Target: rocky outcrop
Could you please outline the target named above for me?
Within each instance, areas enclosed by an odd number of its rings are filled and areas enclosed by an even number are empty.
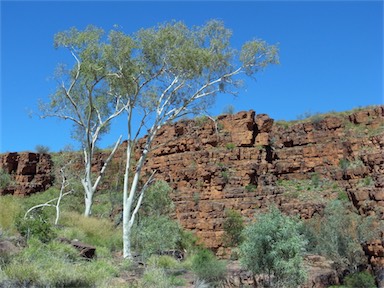
[[[44,191],[53,184],[53,176],[51,156],[48,154],[42,154],[26,152],[20,153],[8,153],[0,155],[0,170],[9,175],[9,183],[0,189],[0,195],[12,194],[13,195],[26,196],[38,192]]]
[[[384,167],[384,107],[380,106],[347,114],[322,115],[311,118],[306,121],[288,122],[277,122],[264,114],[257,114],[253,111],[220,116],[215,122],[208,118],[181,121],[171,126],[166,126],[159,133],[153,145],[160,147],[153,151],[146,164],[147,171],[156,170],[158,177],[168,181],[176,191],[172,196],[176,204],[177,217],[185,228],[193,230],[204,242],[207,246],[216,249],[221,246],[222,230],[225,209],[234,209],[241,212],[245,217],[251,217],[257,209],[263,209],[274,203],[287,214],[298,214],[303,218],[309,218],[323,210],[327,199],[337,199],[343,191],[362,214],[369,215],[375,214],[384,219],[383,183]],[[306,198],[304,193],[290,193],[284,184],[297,181],[298,185],[311,179],[326,183]]]
[[[149,154],[143,175],[156,169],[158,179],[166,180],[174,189],[172,197],[176,205],[176,216],[183,227],[194,232],[206,246],[218,250],[222,245],[223,225],[226,209],[238,210],[246,219],[251,219],[256,211],[265,209],[272,204],[277,205],[285,214],[298,215],[305,220],[316,214],[321,214],[328,200],[344,197],[352,202],[362,215],[375,215],[384,221],[384,105],[345,113],[335,113],[327,115],[316,115],[306,120],[290,122],[275,121],[265,114],[257,114],[253,111],[240,112],[234,115],[221,115],[214,121],[206,116],[193,120],[184,120],[162,128],[155,139],[152,147],[158,147]],[[50,185],[51,177],[51,163],[48,156],[31,153],[11,153],[2,156],[0,167],[12,174],[17,184],[1,192],[22,195],[28,195]],[[382,262],[381,250],[383,246],[381,238],[380,243],[367,244],[366,254],[372,256],[371,264]],[[124,157],[123,149],[119,149],[111,166],[115,165],[120,167]],[[102,167],[103,155],[101,153],[93,167],[96,171]],[[145,142],[145,138],[140,141],[139,146]]]
[[[350,200],[362,215],[375,215],[384,221],[384,105],[352,112],[326,115],[317,115],[304,121],[288,122],[276,122],[267,115],[251,111],[230,115],[219,116],[215,122],[208,118],[200,118],[196,120],[185,120],[163,128],[155,140],[154,146],[160,147],[152,152],[146,163],[146,171],[157,170],[157,177],[170,183],[175,191],[172,196],[176,204],[176,215],[183,227],[192,230],[210,248],[219,249],[222,244],[224,213],[225,209],[233,209],[241,212],[244,217],[250,219],[256,211],[265,209],[272,203],[285,213],[307,219],[316,214],[321,214],[328,200],[345,197]]]

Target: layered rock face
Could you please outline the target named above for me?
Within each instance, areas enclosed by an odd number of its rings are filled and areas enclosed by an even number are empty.
[[[0,155],[0,169],[10,175],[10,183],[1,189],[0,190],[0,195],[12,194],[13,195],[26,196],[38,192],[44,191],[53,184],[52,162],[50,155],[26,152],[21,153],[8,153]]]
[[[231,209],[241,212],[245,218],[251,219],[256,211],[265,210],[272,204],[277,205],[285,214],[298,215],[305,220],[316,214],[321,214],[328,200],[344,197],[355,205],[361,215],[376,215],[384,221],[384,106],[358,110],[354,112],[314,116],[304,121],[288,122],[275,121],[265,114],[257,114],[253,111],[241,112],[234,115],[221,115],[214,121],[207,117],[193,120],[184,120],[162,128],[159,132],[153,144],[154,149],[149,156],[143,174],[156,170],[158,179],[166,180],[174,189],[172,196],[176,206],[176,216],[184,228],[192,230],[209,247],[219,251],[222,246],[223,224],[225,217],[225,209]],[[52,184],[52,165],[49,155],[30,153],[8,153],[0,156],[0,168],[12,175],[15,184],[0,191],[0,195],[8,194],[25,195],[44,190]],[[377,267],[384,267],[383,237],[365,245],[365,251],[373,265]],[[122,146],[115,155],[114,163],[121,163],[124,158],[124,150]],[[92,167],[96,170],[102,168],[102,153]]]
[[[208,118],[181,121],[171,126],[164,127],[159,133],[154,144],[156,148],[148,159],[146,167],[147,172],[157,170],[157,176],[171,184],[176,192],[172,196],[176,206],[176,215],[182,226],[193,231],[209,247],[220,251],[222,244],[224,213],[226,209],[237,210],[250,220],[256,211],[265,209],[272,204],[276,205],[285,213],[307,219],[318,213],[322,213],[327,201],[344,197],[350,200],[362,215],[376,215],[384,221],[384,106],[359,110],[355,112],[315,116],[305,121],[287,122],[277,122],[264,114],[257,114],[253,111],[221,116],[215,122]],[[384,268],[383,239],[367,246],[366,252],[374,266]]]

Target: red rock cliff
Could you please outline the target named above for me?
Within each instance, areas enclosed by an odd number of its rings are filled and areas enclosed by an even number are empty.
[[[3,189],[0,189],[0,195],[12,194],[13,195],[26,196],[38,192],[44,191],[53,184],[52,162],[49,154],[41,154],[26,152],[20,153],[8,153],[0,155],[0,169],[11,175],[11,183]]]
[[[256,209],[266,209],[272,202],[287,214],[298,214],[303,218],[310,218],[316,213],[321,213],[327,200],[338,198],[344,193],[361,214],[368,215],[375,214],[384,220],[384,106],[359,110],[355,112],[315,116],[306,121],[288,122],[276,122],[265,114],[257,114],[253,111],[221,116],[214,122],[208,118],[181,121],[171,126],[164,127],[159,133],[154,144],[159,146],[148,159],[146,170],[157,170],[158,177],[168,181],[176,191],[172,197],[176,204],[176,215],[183,227],[194,231],[208,247],[218,249],[222,244],[224,213],[225,209],[233,209],[239,211],[246,217],[252,217]],[[323,189],[295,194],[281,183],[296,183],[293,181],[311,181],[311,179],[325,182]],[[375,243],[375,249],[365,249],[373,264],[377,267],[384,266],[384,256],[376,251],[382,251],[383,239]]]

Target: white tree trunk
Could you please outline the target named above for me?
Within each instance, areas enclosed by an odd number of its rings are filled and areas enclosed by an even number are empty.
[[[91,152],[84,151],[85,167],[85,172],[86,170],[85,176],[82,180],[82,184],[84,189],[85,207],[84,216],[87,217],[91,216],[92,210],[93,200],[94,194],[105,172],[107,166],[111,160],[117,149],[121,141],[122,136],[121,135],[115,144],[113,149],[108,157],[99,173],[99,174],[93,184],[92,181],[92,160],[94,153],[93,148],[89,149]],[[92,142],[92,148],[94,145]]]
[[[132,182],[129,189],[129,182],[130,162],[132,155],[132,143],[128,143],[127,150],[126,168],[124,178],[123,206],[123,258],[132,258],[131,247],[131,242],[130,240],[132,227],[134,223],[135,217],[139,209],[146,189],[149,184],[152,180],[155,172],[154,171],[143,187],[141,191],[140,196],[133,210],[133,202],[137,191],[142,168],[149,150],[150,145],[152,142],[157,130],[151,133],[154,133],[149,136],[146,144],[139,160],[138,161]]]
[[[82,184],[84,188],[85,211],[84,214],[85,217],[89,217],[91,214],[91,210],[93,202],[93,196],[94,192],[92,188],[92,184],[91,173],[92,173],[91,168],[92,170],[91,161],[91,157],[87,157],[93,155],[92,151],[87,155],[86,151],[85,153],[84,151],[85,157],[85,176],[82,180]]]

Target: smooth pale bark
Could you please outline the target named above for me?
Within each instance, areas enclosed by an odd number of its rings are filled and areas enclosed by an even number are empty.
[[[92,159],[91,154],[93,157],[93,149],[89,149],[92,153],[88,153],[84,149],[85,164],[86,176],[82,179],[82,183],[85,193],[85,209],[84,216],[88,217],[91,215],[94,195],[101,180],[109,163],[112,159],[121,141],[122,136],[120,136],[111,152],[108,157],[99,173],[98,177],[96,179],[92,185]]]
[[[129,187],[129,181],[130,163],[132,152],[132,144],[128,144],[127,149],[127,162],[124,180],[123,211],[123,258],[132,258],[131,249],[131,240],[130,242],[132,227],[134,223],[135,217],[141,205],[146,189],[153,179],[155,172],[153,172],[141,190],[140,195],[135,207],[133,207],[133,204],[138,186],[142,168],[144,164],[146,158],[149,151],[149,147],[152,142],[157,130],[157,128],[148,138],[147,142],[145,146],[142,154],[136,166],[136,168],[131,185]]]
[[[136,142],[137,132],[135,137],[132,137],[132,116],[133,106],[132,102],[128,102],[126,108],[128,116],[127,127],[128,125],[128,137],[126,167],[124,177],[123,206],[123,258],[132,258],[131,247],[131,233],[136,214],[140,207],[144,195],[145,189],[150,182],[147,181],[142,190],[135,207],[133,206],[137,191],[142,169],[148,154],[152,147],[152,143],[159,129],[166,123],[170,122],[187,113],[187,109],[195,101],[202,98],[207,97],[219,92],[219,89],[209,89],[221,82],[223,78],[228,78],[241,73],[241,68],[226,74],[203,85],[196,90],[189,98],[182,102],[179,106],[175,106],[173,101],[178,101],[172,96],[188,84],[184,81],[180,81],[178,76],[175,76],[168,86],[164,90],[159,97],[156,107],[154,109],[156,117],[148,133],[146,142],[139,159],[135,167],[134,175],[130,184],[131,162],[133,149]],[[145,115],[138,130],[145,126]],[[149,180],[153,177],[153,173]]]

